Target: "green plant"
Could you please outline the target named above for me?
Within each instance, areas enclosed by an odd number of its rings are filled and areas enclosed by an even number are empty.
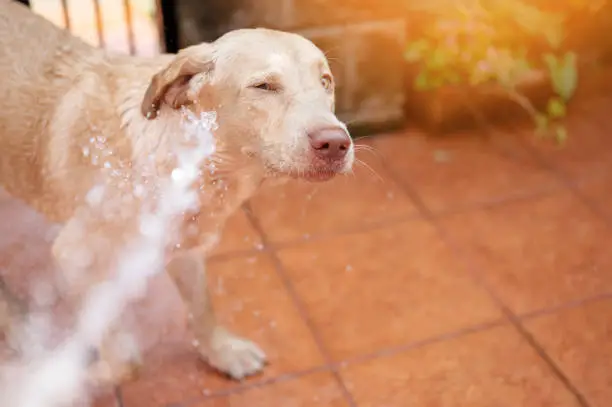
[[[455,7],[442,6],[428,10],[434,15],[433,24],[428,24],[422,37],[408,44],[405,55],[406,61],[417,63],[419,70],[414,82],[415,89],[423,91],[434,90],[443,86],[462,84],[475,87],[485,84],[493,84],[505,91],[510,98],[522,106],[532,117],[539,132],[543,134],[554,134],[560,143],[567,139],[567,131],[560,121],[566,114],[567,104],[574,94],[577,84],[577,57],[573,52],[560,49],[564,38],[564,16],[558,13],[548,12],[522,0],[464,0]],[[530,100],[519,91],[519,84],[539,74],[549,79],[554,92],[545,109],[537,110]]]

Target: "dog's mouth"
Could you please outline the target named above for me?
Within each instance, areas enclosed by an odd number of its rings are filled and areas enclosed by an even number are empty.
[[[304,169],[300,171],[292,171],[289,175],[294,178],[300,179],[312,182],[320,182],[327,181],[335,177],[336,175],[344,173],[344,167],[341,165],[327,165],[323,166],[311,166]]]
[[[301,174],[300,178],[312,182],[320,182],[327,181],[335,177],[338,173],[337,171],[325,170],[317,170],[315,171],[309,171]]]
[[[277,176],[286,177],[313,182],[321,182],[333,179],[335,176],[345,174],[351,171],[352,165],[352,160],[348,159],[342,160],[313,160],[307,163],[290,165],[268,165],[267,167],[269,176]]]

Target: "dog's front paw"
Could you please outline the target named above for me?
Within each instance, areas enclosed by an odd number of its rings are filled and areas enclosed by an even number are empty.
[[[211,366],[236,380],[242,380],[247,377],[258,373],[262,371],[267,362],[265,354],[258,345],[250,341],[236,336],[222,328],[217,328],[207,346],[201,346],[207,344],[198,344],[198,348],[203,356]]]
[[[127,337],[114,336],[112,341],[109,340],[102,348],[91,351],[91,360],[88,369],[88,374],[87,378],[90,386],[97,387],[115,386],[137,378],[142,366],[142,362],[140,353],[134,343],[126,341]]]
[[[134,361],[118,362],[110,363],[104,360],[98,360],[89,366],[87,379],[90,386],[95,387],[103,387],[119,385],[126,382],[131,381],[137,378],[141,365],[138,361]]]

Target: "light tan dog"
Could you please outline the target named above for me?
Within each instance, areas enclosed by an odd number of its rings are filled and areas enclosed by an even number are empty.
[[[0,0],[0,186],[53,221],[65,225],[53,243],[53,254],[61,271],[79,269],[88,277],[70,285],[70,296],[77,302],[100,277],[101,270],[113,267],[113,256],[137,229],[136,223],[109,219],[89,219],[85,225],[74,220],[85,205],[86,195],[104,171],[103,162],[94,160],[82,151],[93,137],[103,140],[105,148],[112,150],[111,161],[131,168],[153,156],[160,175],[173,165],[166,154],[171,137],[181,131],[182,108],[198,113],[215,110],[219,127],[215,132],[216,152],[210,160],[216,167],[214,174],[204,170],[199,184],[202,192],[200,210],[176,221],[193,234],[184,233],[179,248],[168,257],[167,269],[189,309],[199,351],[212,366],[238,380],[261,370],[266,357],[255,344],[235,336],[216,323],[207,295],[203,263],[226,219],[270,177],[286,176],[321,181],[351,170],[354,157],[354,147],[345,126],[334,115],[334,81],[324,54],[311,42],[298,35],[263,29],[245,29],[228,33],[216,41],[189,47],[176,54],[145,58],[111,55],[84,43],[12,1]],[[112,355],[112,334],[99,348],[98,366],[105,372],[104,379],[117,382],[130,372],[130,366]],[[93,240],[105,238],[107,248],[99,249]],[[82,257],[92,246],[97,252]]]

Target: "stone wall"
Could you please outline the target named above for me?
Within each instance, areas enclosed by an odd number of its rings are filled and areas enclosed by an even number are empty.
[[[401,10],[401,0],[272,0],[176,0],[179,29],[179,43],[181,47],[204,41],[211,41],[229,30],[248,27],[265,27],[300,33],[313,41],[328,55],[337,83],[337,113],[345,121],[356,127],[373,127],[395,125],[404,121],[404,70],[403,53],[405,42],[405,27],[404,14]]]

